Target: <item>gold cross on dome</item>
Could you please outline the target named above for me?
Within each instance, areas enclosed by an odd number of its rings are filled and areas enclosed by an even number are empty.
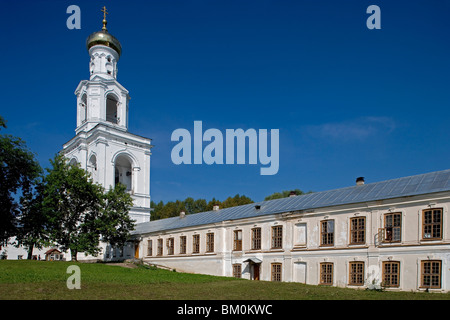
[[[102,10],[100,11],[102,11],[104,15],[103,22],[103,26],[102,30],[106,30],[104,31],[108,30],[106,28],[107,21],[106,20],[106,14],[110,14],[107,11],[106,7],[104,6]]]
[[[106,19],[106,14],[109,14],[107,11],[106,7],[104,6],[102,10],[101,10],[104,14],[104,19]]]

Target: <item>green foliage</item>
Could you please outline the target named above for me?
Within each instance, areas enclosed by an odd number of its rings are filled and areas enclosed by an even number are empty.
[[[19,226],[17,231],[15,245],[25,247],[28,251],[28,259],[32,259],[32,252],[34,247],[41,249],[45,246],[49,246],[50,242],[48,238],[47,227],[47,218],[42,207],[43,199],[43,190],[44,186],[42,177],[36,184],[34,189],[29,192],[26,192],[21,198],[21,212],[18,221]]]
[[[254,203],[254,201],[244,195],[240,196],[241,195],[237,194],[233,197],[229,197],[221,203],[219,203],[220,207],[222,208],[226,208],[243,205],[247,204]]]
[[[51,168],[47,168],[47,174],[44,178],[42,170],[32,154],[21,139],[6,135],[0,135],[0,245],[6,243],[10,237],[16,236],[15,246],[23,246],[28,249],[30,259],[33,248],[54,245],[65,251],[70,250],[75,261],[79,251],[94,255],[98,253],[100,236],[112,245],[122,246],[134,228],[134,221],[130,219],[128,214],[133,202],[132,198],[125,190],[125,186],[119,184],[105,193],[104,188],[100,185],[93,182],[88,173],[77,165],[73,166],[69,165],[63,155],[56,155],[51,161]],[[6,123],[0,115],[0,128],[6,128]],[[15,200],[20,197],[20,201]]]
[[[229,197],[222,202],[214,198],[208,202],[204,199],[200,199],[194,200],[193,198],[189,197],[182,201],[178,200],[174,201],[170,201],[165,204],[161,201],[159,203],[151,202],[151,208],[153,208],[152,215],[151,214],[152,220],[156,220],[161,219],[178,216],[182,210],[187,214],[185,215],[208,211],[212,210],[214,205],[218,205],[222,208],[232,207],[246,204],[253,203],[253,200],[246,196],[237,194],[233,197]]]
[[[264,198],[266,199],[263,200],[271,200],[276,199],[285,198],[290,196],[291,192],[294,192],[296,196],[297,195],[301,195],[305,194],[312,193],[312,191],[310,191],[306,193],[299,189],[294,189],[296,190],[287,190],[280,192],[276,192]]]
[[[130,236],[130,232],[134,229],[134,221],[129,216],[129,211],[133,204],[132,196],[126,192],[126,186],[120,183],[119,183],[104,194],[104,200],[101,211],[102,211],[99,221],[101,225],[100,230],[103,238],[102,240],[109,243],[112,246],[123,246]]]
[[[129,210],[133,204],[131,196],[127,193],[124,185],[118,184],[106,192],[102,186],[93,182],[88,172],[82,169],[77,165],[69,165],[66,158],[62,155],[56,155],[51,162],[52,168],[48,169],[48,173],[44,180],[42,200],[42,209],[47,221],[48,238],[59,246],[63,251],[70,250],[72,255],[72,259],[76,260],[78,252],[95,255],[100,251],[100,238],[113,246],[123,246],[134,227],[134,221],[129,218]]]
[[[254,203],[252,199],[244,195],[237,194],[233,197],[229,197],[223,201],[218,200],[214,198],[208,202],[204,199],[200,199],[194,200],[191,196],[183,200],[170,201],[166,203],[162,201],[156,203],[151,200],[151,208],[153,209],[151,217],[152,220],[158,220],[178,216],[182,210],[187,214],[185,215],[208,211],[212,210],[214,205],[219,205],[220,208],[225,208]],[[288,197],[292,191],[288,191],[276,192],[273,194],[268,196],[263,200],[270,200]],[[313,192],[311,191],[306,193],[296,188],[293,192],[297,195],[301,195]]]
[[[0,244],[6,244],[9,238],[17,234],[18,222],[18,216],[20,215],[21,205],[17,200],[18,196],[31,192],[36,180],[42,172],[40,165],[35,159],[35,155],[28,149],[25,142],[21,139],[11,135],[1,134],[0,137]],[[6,121],[0,115],[0,128],[6,128]]]
[[[102,197],[103,191],[100,185],[93,183],[86,171],[75,165],[68,165],[66,159],[61,155],[56,155],[51,162],[52,168],[48,169],[48,173],[45,179],[45,185],[43,191],[43,209],[49,223],[49,237],[61,247],[64,251],[70,250],[75,260],[78,252],[85,252],[91,254],[96,254],[99,250],[98,246],[99,240],[99,220],[101,211]]]
[[[6,121],[0,114],[0,127],[6,128],[7,127],[6,125]]]
[[[188,214],[190,214],[202,212],[207,211],[208,204],[207,203],[205,199],[199,199],[195,200],[191,197],[189,197],[184,200],[185,209]]]

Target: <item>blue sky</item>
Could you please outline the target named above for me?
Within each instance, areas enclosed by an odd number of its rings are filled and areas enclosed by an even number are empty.
[[[22,137],[36,154],[42,166],[47,167],[49,161],[75,133],[76,117],[75,87],[89,76],[89,58],[85,45],[88,35],[101,29],[103,4],[108,8],[108,30],[122,43],[123,51],[119,64],[118,81],[131,92],[129,131],[153,139],[151,166],[151,196],[154,201],[183,199],[187,197],[223,200],[238,193],[259,201],[273,192],[298,188],[307,191],[320,191],[354,185],[356,177],[364,176],[367,183],[450,168],[449,128],[450,102],[450,0],[425,1],[303,0],[251,0],[67,1],[31,1],[9,1],[2,4],[0,14],[0,34],[2,39],[0,88],[2,99],[0,113],[8,122],[7,133]],[[216,128],[225,133],[225,129],[280,129],[279,172],[271,176],[260,176],[260,165],[174,165],[170,155],[175,143],[170,140],[173,130],[183,127],[192,133],[195,120],[203,121],[203,129]],[[81,8],[81,30],[68,30],[66,8],[73,3]],[[381,30],[368,30],[366,8],[373,3],[381,8]]]

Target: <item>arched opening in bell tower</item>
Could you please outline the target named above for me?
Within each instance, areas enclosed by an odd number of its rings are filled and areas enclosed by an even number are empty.
[[[132,191],[132,181],[133,177],[132,170],[132,163],[128,157],[124,155],[119,155],[121,156],[118,156],[115,162],[115,184],[120,183],[121,183],[126,186],[126,191]]]
[[[106,121],[116,124],[118,124],[118,102],[117,98],[113,95],[112,94],[108,94],[106,98]]]
[[[69,163],[69,166],[76,166],[78,162],[77,161],[75,158],[72,158]]]
[[[81,111],[81,122],[83,123],[87,121],[87,95],[85,94],[84,93],[81,99],[81,106],[82,110]]]
[[[90,174],[91,172],[91,176],[93,179],[95,183],[97,180],[97,161],[96,156],[94,153],[89,159],[88,166]]]
[[[113,75],[113,68],[114,70],[112,59],[110,55],[108,55],[106,59],[106,63],[105,65],[107,74],[109,75]]]
[[[89,166],[91,170],[96,171],[97,169],[97,160],[95,155],[92,155],[89,160]]]

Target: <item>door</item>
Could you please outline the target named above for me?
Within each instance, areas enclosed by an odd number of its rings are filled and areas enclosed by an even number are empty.
[[[134,258],[139,259],[139,242],[136,242],[135,245],[135,251]]]
[[[260,278],[260,264],[253,264],[253,280],[259,280]]]
[[[294,281],[297,282],[306,284],[306,262],[298,262],[294,263]]]

